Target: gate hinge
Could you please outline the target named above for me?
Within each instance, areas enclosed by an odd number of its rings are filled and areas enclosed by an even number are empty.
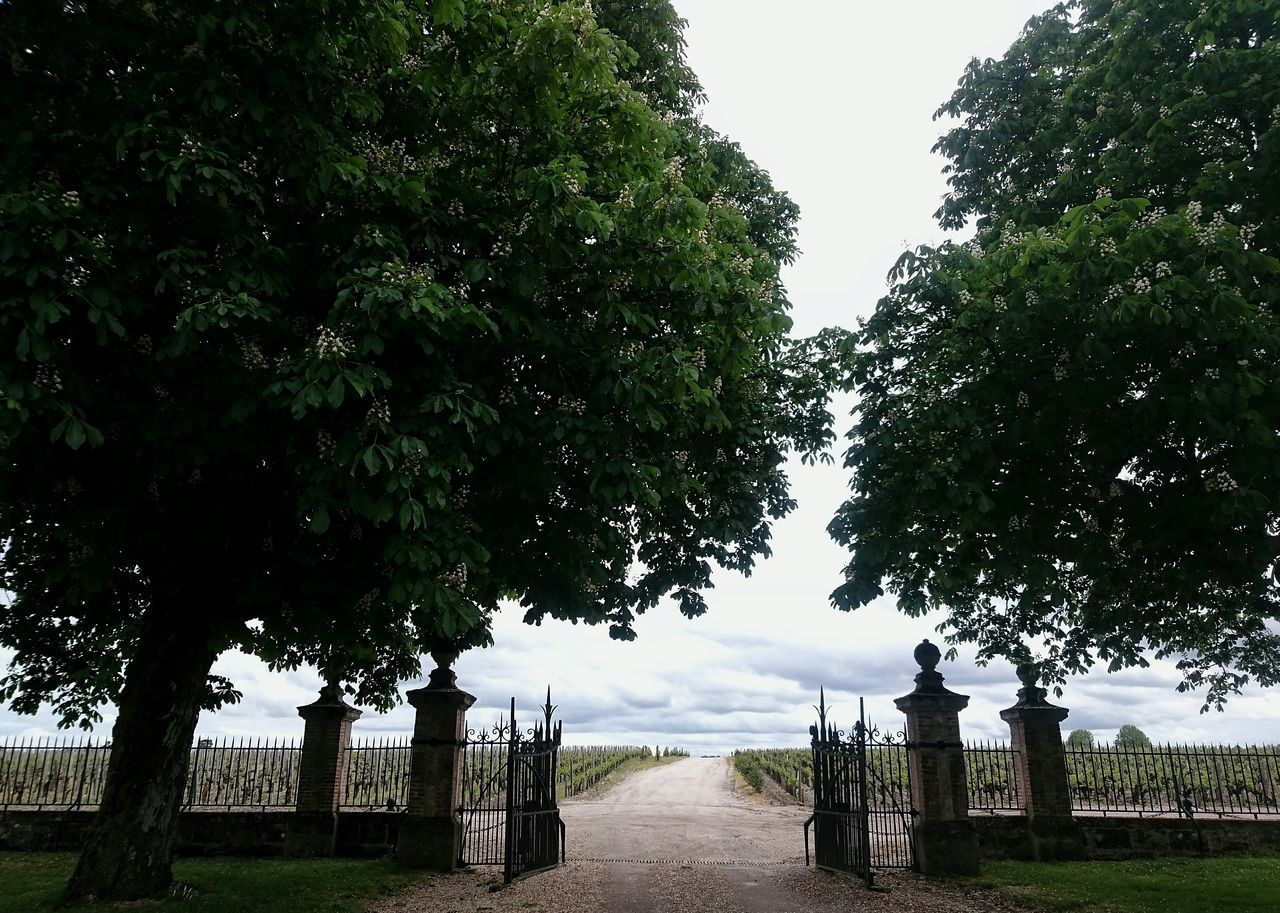
[[[936,741],[906,741],[904,744],[908,750],[919,748],[930,748],[939,750],[952,749],[964,749],[964,742],[949,742],[941,740]]]

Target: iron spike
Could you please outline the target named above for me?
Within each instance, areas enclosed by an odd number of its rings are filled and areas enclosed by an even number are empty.
[[[818,732],[825,734],[827,731],[827,724],[826,720],[827,714],[827,708],[825,704],[825,691],[824,686],[820,685],[820,704],[814,708],[818,714]]]
[[[550,737],[551,723],[552,717],[558,706],[551,704],[551,690],[550,685],[547,685],[546,702],[543,708],[546,722],[545,729],[548,737]]]

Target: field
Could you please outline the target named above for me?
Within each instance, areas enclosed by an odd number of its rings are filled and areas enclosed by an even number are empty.
[[[142,908],[188,913],[361,913],[370,900],[400,891],[422,876],[398,871],[391,862],[329,858],[320,860],[242,859],[179,860],[173,867],[176,881],[192,888],[191,896],[143,904]],[[75,858],[72,854],[22,853],[0,853],[0,913],[47,913],[56,909],[97,909],[89,906],[58,907],[58,898],[74,866]]]
[[[813,786],[813,765],[812,752],[807,749],[738,750],[733,757],[734,766],[751,787],[760,790],[764,778],[774,781],[799,803],[811,801]],[[871,748],[867,753],[867,773],[868,800],[872,807],[900,808],[908,805],[905,749],[899,746]],[[838,759],[834,762],[840,765],[852,763],[852,755]]]
[[[1048,913],[1075,911],[1082,913],[1274,913],[1280,909],[1280,857],[1272,855],[1207,859],[1170,859],[1054,864],[999,862],[985,863],[978,884],[999,888],[1002,893]]]
[[[191,750],[187,782],[183,801],[184,807],[204,809],[259,809],[292,807],[296,801],[300,744],[286,740],[250,739],[201,739]],[[0,741],[0,808],[94,809],[101,799],[110,753],[109,744],[87,740]],[[349,755],[354,776],[349,778],[349,793],[371,789],[366,768],[384,768],[397,746],[351,748]],[[380,805],[396,792],[379,787]],[[389,770],[382,769],[382,782],[390,785]],[[344,800],[344,805],[366,803]]]
[[[291,809],[296,801],[301,744],[293,741],[202,739],[192,750],[183,807],[195,809]],[[111,749],[99,742],[0,742],[0,809],[95,809],[99,803]],[[407,738],[357,742],[348,749],[347,780],[340,806],[346,809],[404,809],[408,793],[410,750]],[[647,746],[600,746],[562,746],[556,775],[559,798],[571,798],[592,790],[629,759],[650,757],[655,750]],[[467,783],[505,783],[506,749],[495,746],[469,748]]]
[[[757,791],[763,790],[763,782],[766,778],[775,782],[798,801],[803,801],[812,787],[812,757],[809,749],[765,749],[761,750],[739,750],[733,754],[733,766],[749,785]]]
[[[577,797],[589,792],[606,781],[629,761],[649,758],[653,755],[649,747],[622,746],[568,746],[560,749],[558,774],[559,798],[564,799]]]
[[[1068,749],[1065,753],[1073,810],[1125,814],[1177,814],[1189,805],[1200,816],[1259,816],[1280,814],[1280,749],[1273,747],[1159,745],[1139,750],[1104,746],[1088,749]],[[1006,744],[971,742],[966,745],[965,756],[970,809],[979,810],[1018,810],[1023,806],[1015,774],[1016,755]],[[798,801],[807,802],[812,792],[812,752],[808,749],[753,749],[735,752],[734,764],[747,781],[758,789],[763,778],[772,779]],[[877,794],[898,795],[905,791],[904,748],[877,746],[868,748],[869,787],[873,804]]]

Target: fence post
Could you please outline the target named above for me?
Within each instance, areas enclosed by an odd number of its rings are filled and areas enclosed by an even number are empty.
[[[317,701],[297,708],[305,723],[299,768],[299,777],[296,808],[286,835],[285,854],[292,856],[332,855],[336,849],[338,809],[345,787],[348,748],[352,723],[360,718],[363,713],[345,702],[336,686],[330,685],[321,690]]]
[[[456,676],[450,668],[458,654],[434,650],[431,655],[437,664],[426,687],[407,692],[407,700],[416,710],[414,733],[411,743],[411,762],[407,812],[400,825],[397,847],[397,862],[408,867],[447,872],[458,867],[463,824],[458,810],[461,800],[461,773],[466,731],[466,711],[476,701],[474,696],[457,688]]]
[[[1038,686],[1039,669],[1033,664],[1022,664],[1016,670],[1022,686],[1017,692],[1018,702],[999,714],[1010,727],[1012,747],[1015,753],[1015,770],[1027,817],[1031,851],[1034,859],[1045,861],[1085,858],[1084,834],[1072,815],[1070,787],[1060,724],[1069,714],[1069,709],[1048,703],[1046,689]]]
[[[915,677],[916,686],[913,692],[894,701],[907,718],[908,757],[913,805],[917,815],[912,825],[915,848],[915,869],[924,875],[951,875],[976,874],[980,867],[975,825],[968,817],[968,795],[958,714],[969,702],[970,697],[952,692],[943,685],[944,677],[935,670],[941,658],[940,650],[926,639],[913,652],[921,671]]]

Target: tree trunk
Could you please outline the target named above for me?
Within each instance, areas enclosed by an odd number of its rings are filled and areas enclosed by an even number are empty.
[[[86,842],[66,892],[67,899],[131,900],[155,894],[170,886],[177,820],[186,783],[192,739],[207,689],[207,676],[217,654],[211,638],[211,618],[207,608],[170,603],[153,606],[145,615],[141,636],[127,670],[117,718],[112,731],[112,748],[101,806],[86,835]]]

